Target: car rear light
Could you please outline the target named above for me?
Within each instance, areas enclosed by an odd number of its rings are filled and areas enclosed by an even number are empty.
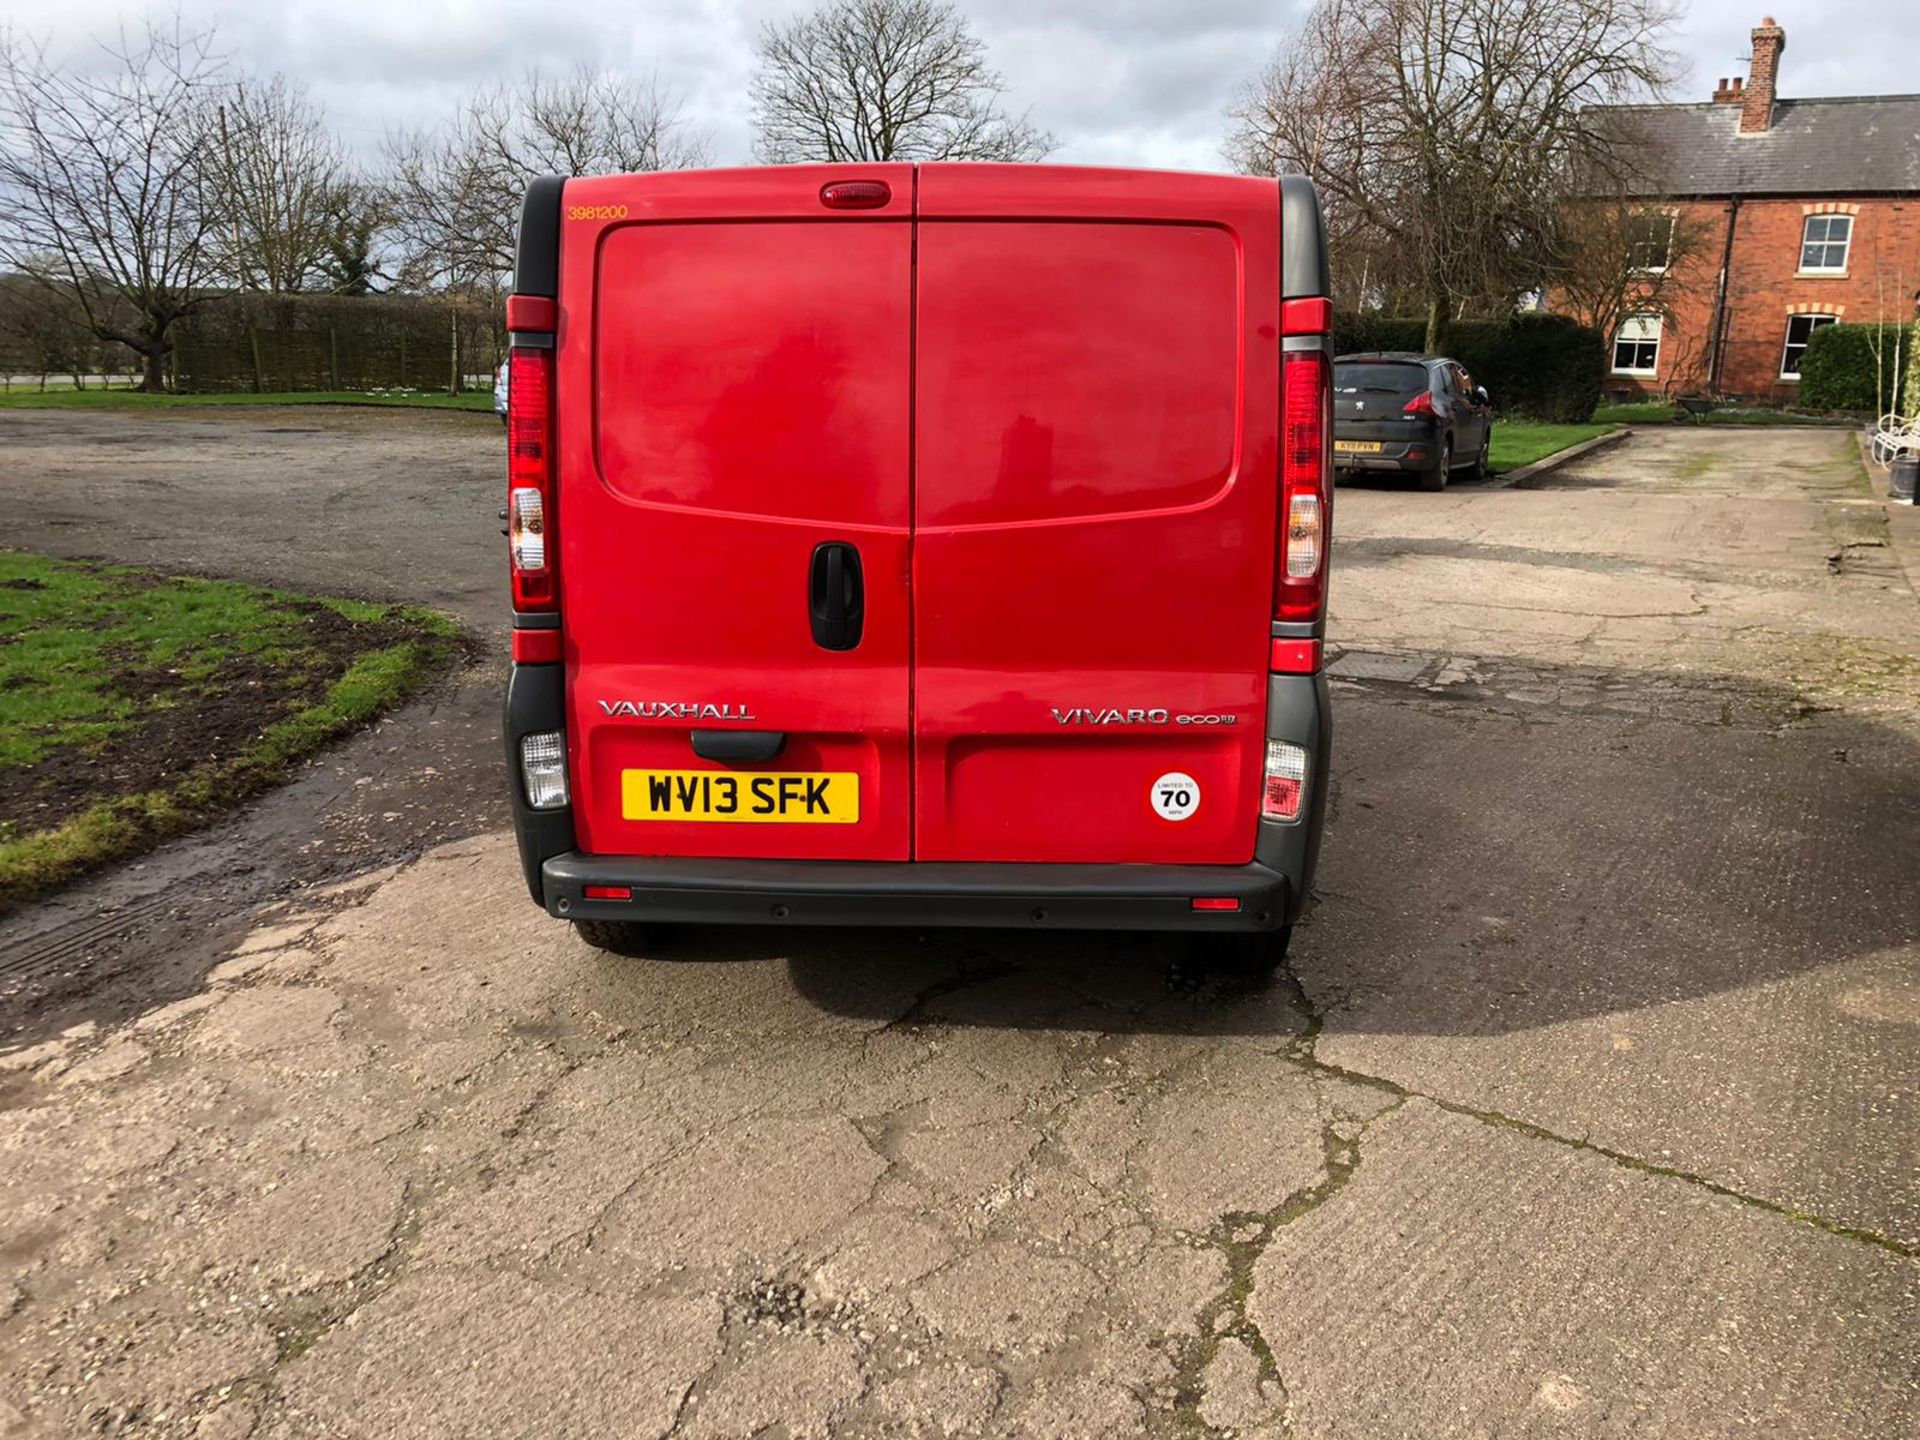
[[[557,607],[553,543],[554,474],[552,405],[553,350],[544,348],[514,347],[509,359],[508,434],[509,462],[508,527],[513,607],[520,612],[549,611]]]
[[[1432,417],[1436,414],[1432,397],[1429,392],[1423,391],[1415,396],[1403,408],[1403,413],[1409,416],[1425,418]]]
[[[1331,373],[1327,357],[1322,351],[1293,351],[1282,356],[1281,532],[1274,612],[1275,620],[1294,622],[1319,620],[1324,612],[1326,590],[1327,532],[1331,502]]]
[[[1307,754],[1304,748],[1284,741],[1268,740],[1267,745],[1262,810],[1262,818],[1286,822],[1297,821],[1301,816],[1307,773]]]
[[[563,731],[529,733],[520,739],[520,753],[523,781],[529,806],[536,810],[549,810],[564,807],[568,802],[565,744]]]

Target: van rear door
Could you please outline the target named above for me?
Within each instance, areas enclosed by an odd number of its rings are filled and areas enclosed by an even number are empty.
[[[917,859],[1241,864],[1253,859],[1261,789],[1276,550],[1280,215],[1274,182],[1224,177],[933,164],[920,167],[916,309],[916,523],[913,558]]]
[[[561,336],[556,418],[560,479],[556,521],[574,820],[580,849],[590,854],[888,860],[910,856],[909,602],[912,166],[886,165],[662,174],[568,181],[562,203],[561,324],[591,332]],[[830,196],[828,187],[849,179],[865,184]]]

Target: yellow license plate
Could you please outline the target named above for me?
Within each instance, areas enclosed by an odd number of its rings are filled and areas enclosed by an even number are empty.
[[[672,770],[628,770],[622,772],[622,813],[627,820],[856,824],[859,817],[859,775],[852,772],[728,772]]]
[[[1334,444],[1334,450],[1339,453],[1358,453],[1377,454],[1383,450],[1383,442],[1357,441],[1344,441],[1336,440]]]

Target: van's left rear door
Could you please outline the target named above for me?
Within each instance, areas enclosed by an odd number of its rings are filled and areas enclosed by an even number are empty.
[[[562,202],[561,326],[556,406],[559,489],[556,521],[574,819],[580,850],[591,854],[905,860],[911,844],[909,657],[912,166],[886,165],[662,174],[569,181]],[[845,599],[856,559],[863,614],[858,645],[829,649],[814,629],[814,594],[835,554],[831,576]],[[769,759],[722,757],[699,731],[779,733],[780,750]],[[823,204],[823,186],[841,180],[881,181],[890,195],[873,208],[839,209]]]

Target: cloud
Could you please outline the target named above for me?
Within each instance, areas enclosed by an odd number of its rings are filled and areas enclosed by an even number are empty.
[[[190,22],[217,21],[226,51],[238,66],[305,79],[350,143],[370,157],[390,130],[433,124],[481,82],[518,75],[532,64],[558,70],[588,62],[655,75],[681,99],[683,116],[712,136],[716,161],[743,164],[751,155],[748,92],[758,26],[797,8],[780,0],[630,0],[624,5],[545,0],[184,0]],[[1218,169],[1225,110],[1240,83],[1266,59],[1309,0],[975,0],[963,7],[1007,83],[1007,102],[1060,139],[1054,160]],[[1816,5],[1775,2],[1772,10],[1789,33],[1781,90],[1788,95],[1884,93],[1920,89],[1910,70],[1910,24],[1883,0],[1834,0]],[[1716,77],[1737,72],[1762,0],[1694,0],[1674,43],[1691,70],[1675,98],[1705,100]],[[88,40],[146,12],[111,0],[64,0],[56,12],[42,0],[0,0],[0,25],[52,38],[62,53],[84,56]]]

